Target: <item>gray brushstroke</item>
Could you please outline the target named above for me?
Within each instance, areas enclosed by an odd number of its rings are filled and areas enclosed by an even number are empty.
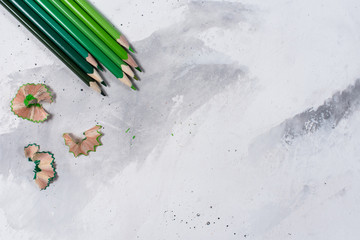
[[[360,105],[360,81],[358,78],[353,85],[348,86],[345,90],[337,92],[330,98],[325,101],[322,105],[315,109],[313,108],[308,109],[301,113],[296,115],[292,118],[285,121],[268,132],[256,138],[249,148],[250,156],[258,156],[258,152],[266,153],[269,149],[270,150],[275,146],[279,144],[284,146],[293,144],[295,139],[302,136],[315,133],[321,129],[329,130],[329,131],[337,126],[341,120],[347,117],[355,111],[357,111]]]

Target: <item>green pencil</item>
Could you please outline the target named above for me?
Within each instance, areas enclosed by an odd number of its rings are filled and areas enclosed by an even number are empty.
[[[79,65],[80,68],[84,70],[87,74],[98,82],[102,82],[101,78],[97,71],[83,58],[66,42],[48,25],[30,8],[26,4],[23,0],[10,0],[11,3],[20,11],[32,22],[49,38],[66,54],[75,62]]]
[[[69,34],[53,19],[33,0],[25,0],[25,3],[44,20],[50,27],[54,30],[70,45],[88,62],[93,66],[96,68],[100,68],[97,62],[91,54],[80,44]]]
[[[69,57],[44,34],[30,21],[13,5],[11,4],[9,0],[0,0],[0,4],[12,15],[26,28],[40,41],[54,54],[73,72],[80,78],[83,82],[94,90],[100,93],[105,96],[105,94],[100,88],[95,81],[91,78]]]
[[[140,69],[135,61],[128,52],[117,43],[104,29],[85,12],[74,0],[60,0],[63,4],[75,14],[82,22],[86,24],[86,26],[92,30],[92,32],[96,34],[111,50],[117,54],[120,58],[131,66],[139,70],[140,72]]]
[[[135,76],[135,74],[131,71],[130,73],[127,69],[127,68],[123,68],[123,66],[128,66],[123,60],[112,51],[109,47],[86,26],[80,19],[78,19],[76,15],[72,13],[72,11],[67,8],[61,1],[55,0],[49,0],[50,3],[54,6],[71,22],[90,40],[107,56],[127,74],[130,76]],[[131,68],[128,68],[129,69],[131,70]]]
[[[113,39],[114,39],[121,45],[132,52],[134,52],[124,35],[121,34],[111,23],[94,8],[88,1],[84,0],[75,0],[94,20],[110,34]]]
[[[49,0],[34,0],[54,19],[67,31],[81,44],[92,54],[107,68],[122,82],[128,86],[132,87],[132,83],[122,71],[122,70],[127,73],[134,75],[134,74],[128,65],[123,62],[123,65],[121,65],[121,68],[108,58],[96,45],[90,40],[66,17],[53,5],[51,4]],[[72,15],[71,11],[68,12]]]

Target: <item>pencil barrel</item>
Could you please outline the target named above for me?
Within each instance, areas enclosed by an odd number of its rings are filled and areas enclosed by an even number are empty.
[[[67,55],[81,68],[88,74],[93,73],[93,67],[73,49],[62,37],[58,34],[45,22],[22,0],[10,0],[11,3],[21,12],[41,31]]]
[[[114,53],[83,23],[64,5],[60,1],[46,0],[35,0],[42,5],[41,6],[46,8],[46,10],[53,14],[57,16],[56,20],[61,23],[64,28],[67,27],[68,31],[70,31],[74,37],[79,36],[85,36],[78,39],[88,46],[93,45],[97,48],[101,50],[101,53],[97,52],[93,52],[88,48],[89,51],[107,68],[118,78],[123,78],[123,71],[121,70],[121,66],[127,66],[127,64],[125,63]],[[64,20],[63,17],[66,17],[66,22],[71,22],[71,25],[64,24]],[[53,8],[48,6],[49,2]],[[80,30],[81,35],[77,35]],[[56,10],[54,12],[54,7]]]
[[[7,0],[0,0],[0,4],[12,15],[27,29],[41,42],[59,59],[75,74],[87,85],[90,86],[90,82],[93,81],[90,77],[77,66],[74,61],[71,60],[68,56],[63,53],[61,49],[51,42],[51,40],[44,34],[31,22],[14,6]]]

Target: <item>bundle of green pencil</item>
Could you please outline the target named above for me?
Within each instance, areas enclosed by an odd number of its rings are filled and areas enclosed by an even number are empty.
[[[105,67],[117,78],[123,83],[134,90],[136,89],[129,77],[139,80],[131,68],[141,71],[138,65],[128,52],[129,51],[134,52],[125,37],[105,18],[89,3],[85,0],[0,0],[1,4],[45,45],[71,70],[86,84],[93,89],[103,95],[105,95],[99,84],[106,85],[97,70],[103,70],[101,64]]]

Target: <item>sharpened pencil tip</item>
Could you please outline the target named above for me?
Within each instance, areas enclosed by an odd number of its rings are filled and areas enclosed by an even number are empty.
[[[103,96],[107,96],[103,90],[101,90],[101,95]]]
[[[104,80],[103,82],[102,80],[101,84],[106,87],[107,87],[107,85]]]
[[[140,72],[141,72],[143,71],[139,68],[141,67],[137,67],[134,69],[136,69]]]
[[[138,80],[140,79],[136,76],[132,77],[136,80]]]
[[[129,50],[134,53],[136,52],[131,48],[133,47],[129,46]]]
[[[136,91],[137,91],[137,88],[133,85],[132,84],[131,89],[132,89]]]

